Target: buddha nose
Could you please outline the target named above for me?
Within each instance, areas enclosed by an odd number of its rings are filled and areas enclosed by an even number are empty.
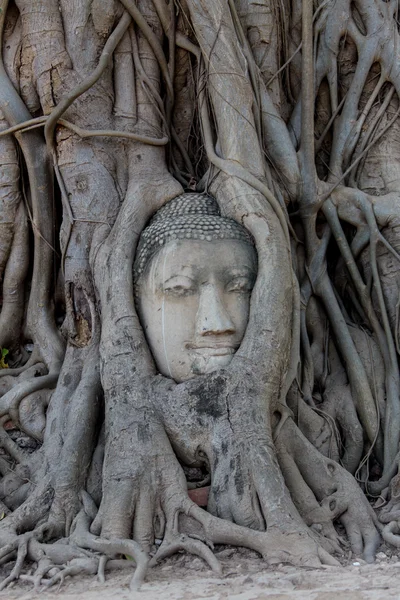
[[[196,334],[201,336],[227,334],[235,333],[235,327],[221,299],[219,291],[215,285],[210,284],[203,286],[200,295],[199,304],[196,319]]]

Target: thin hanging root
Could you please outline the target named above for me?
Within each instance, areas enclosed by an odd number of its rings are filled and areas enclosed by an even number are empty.
[[[368,127],[368,129],[364,136],[357,155],[355,152],[352,159],[357,158],[358,154],[363,152],[365,148],[375,133],[375,135],[381,123],[384,114],[386,114],[386,111],[394,94],[395,90],[393,85],[387,94],[378,111],[372,120]],[[361,173],[363,166],[363,162],[358,167],[352,174],[350,180],[351,184],[351,187],[359,187],[355,184],[358,180]],[[364,154],[364,163],[366,156]]]
[[[322,195],[318,200],[318,202],[315,206],[315,212],[317,212],[330,197],[333,193],[360,162],[363,158],[369,151],[384,135],[390,128],[394,123],[400,115],[400,109],[398,109],[391,120],[389,122],[376,136],[357,157],[351,164],[329,189],[329,190]]]
[[[169,140],[169,137],[155,138],[141,135],[130,132],[127,132],[115,130],[90,130],[82,128],[64,119],[60,118],[57,123],[72,131],[82,138],[103,137],[109,137],[124,138],[156,146],[162,146],[167,144]],[[32,119],[9,128],[6,130],[0,132],[0,137],[11,134],[19,131],[24,132],[41,127],[45,127],[48,117],[44,116]]]
[[[205,561],[209,565],[213,572],[220,576],[222,575],[222,566],[211,550],[202,542],[200,540],[194,539],[184,534],[177,533],[165,537],[157,553],[151,560],[149,564],[150,568],[154,566],[160,561],[180,551],[185,551],[191,554],[197,555]]]
[[[376,231],[377,241],[381,241],[381,242],[387,249],[396,259],[396,260],[400,261],[400,256],[393,247],[386,239],[382,233],[376,227]]]
[[[96,83],[101,76],[108,65],[112,55],[119,42],[130,25],[131,18],[125,11],[113,32],[108,39],[103,49],[98,65],[91,75],[70,92],[68,96],[62,99],[49,116],[45,125],[45,138],[49,149],[53,152],[54,134],[58,119],[62,116],[75,100]]]
[[[287,247],[290,248],[290,241],[289,232],[292,228],[288,220],[287,216],[279,202],[265,184],[246,169],[243,168],[240,164],[233,161],[220,158],[214,151],[212,132],[204,90],[199,93],[200,113],[203,127],[204,139],[204,143],[209,161],[217,168],[224,172],[228,175],[240,179],[261,193],[268,202],[279,221],[287,243]]]
[[[170,103],[173,105],[174,99],[174,91],[173,84],[171,80],[168,65],[161,45],[156,35],[143,17],[133,1],[131,0],[121,0],[121,2],[125,8],[129,13],[144,36],[149,44],[160,66],[160,69],[166,84],[166,88]]]

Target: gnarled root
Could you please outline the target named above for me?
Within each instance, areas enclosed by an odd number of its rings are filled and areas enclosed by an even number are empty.
[[[392,521],[385,525],[382,531],[382,536],[385,541],[399,549],[400,547],[400,526],[399,521]]]
[[[115,440],[108,439],[107,460],[105,464],[103,496],[99,511],[91,527],[92,533],[111,539],[118,531],[118,537],[127,539],[133,529],[135,539],[147,553],[156,538],[163,538],[162,544],[150,563],[151,567],[163,558],[183,549],[199,556],[218,574],[222,571],[210,549],[216,543],[243,546],[253,549],[260,553],[268,563],[285,562],[300,565],[338,564],[322,546],[318,537],[302,523],[301,519],[288,518],[281,529],[278,520],[267,525],[267,531],[257,531],[217,517],[201,509],[189,499],[184,474],[161,427],[156,437],[158,450],[156,455],[146,455],[145,468],[138,459],[132,460],[132,456],[116,452],[127,448],[122,437],[127,436],[132,440],[132,434],[127,426]]]
[[[364,559],[368,562],[373,562],[380,537],[375,526],[375,515],[367,500],[351,474],[333,461],[321,455],[306,439],[295,425],[291,419],[287,419],[280,431],[276,444],[279,460],[283,465],[288,460],[287,455],[289,455],[305,483],[310,498],[314,497],[314,506],[320,505],[321,508],[304,516],[315,523],[324,527],[327,521],[339,519],[345,527],[353,552],[357,555],[362,554]],[[295,480],[291,488],[292,495],[300,511],[304,510],[304,503],[301,498],[301,486],[297,486]]]
[[[265,532],[257,531],[237,525],[213,516],[193,504],[188,515],[195,517],[202,527],[202,534],[209,543],[220,544],[228,544],[247,547],[260,553],[266,562],[271,565],[283,562],[301,566],[312,566],[317,567],[323,564],[338,566],[339,564],[316,540],[312,534],[305,528],[299,527],[297,531],[288,532],[284,533],[275,527],[271,527]]]
[[[88,496],[85,492],[81,495],[87,510],[82,509],[75,519],[74,530],[71,535],[71,540],[79,547],[88,548],[112,558],[117,554],[124,554],[133,558],[136,564],[136,569],[130,585],[131,589],[138,590],[146,575],[148,564],[148,556],[141,549],[138,543],[133,540],[127,539],[110,538],[110,539],[98,537],[89,532],[89,527],[92,520],[88,512],[91,512],[89,506]]]

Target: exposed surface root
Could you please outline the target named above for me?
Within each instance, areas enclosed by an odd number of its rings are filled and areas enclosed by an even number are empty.
[[[77,516],[75,522],[73,531],[71,535],[71,540],[79,547],[91,549],[112,558],[116,555],[123,554],[132,557],[136,564],[136,568],[130,586],[133,591],[139,589],[146,575],[149,560],[147,556],[135,541],[127,539],[107,539],[95,536],[89,532],[89,527],[91,522],[90,518],[83,509]],[[97,572],[98,564],[96,564],[95,572]]]
[[[379,535],[374,523],[375,518],[369,503],[351,475],[338,464],[322,456],[304,437],[289,419],[281,431],[281,440],[277,440],[278,454],[285,456],[285,452],[289,452],[308,488],[309,493],[314,495],[320,505],[313,517],[309,514],[308,518],[314,518],[314,522],[323,525],[328,519],[333,520],[339,518],[345,528],[353,550],[358,555],[363,554],[363,558],[368,562],[373,562],[376,550],[379,544]],[[292,491],[296,502],[296,494],[302,490],[294,487]],[[302,510],[301,500],[298,508]]]
[[[393,521],[385,525],[381,533],[384,540],[397,548],[400,548],[400,526],[398,521]]]
[[[98,560],[86,558],[74,559],[67,565],[61,569],[49,579],[41,579],[42,585],[49,588],[57,584],[57,583],[62,584],[67,576],[71,576],[96,574],[98,567]]]
[[[20,382],[0,399],[0,416],[12,413],[12,417],[16,420],[16,424],[19,424],[18,409],[20,404],[25,397],[37,391],[48,388],[53,388],[56,386],[59,373],[51,373],[49,374]]]
[[[164,536],[163,541],[156,554],[150,561],[149,566],[152,567],[165,558],[173,555],[180,551],[184,551],[198,556],[203,559],[206,564],[208,564],[212,571],[218,575],[222,575],[222,568],[218,560],[210,549],[201,541],[190,537],[184,534],[178,532],[175,534],[170,533]]]

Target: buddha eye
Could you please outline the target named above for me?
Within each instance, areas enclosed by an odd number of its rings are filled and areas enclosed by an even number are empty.
[[[163,291],[165,295],[177,297],[182,297],[194,294],[195,290],[194,282],[190,278],[174,277],[167,281],[164,285]]]
[[[177,285],[173,286],[169,286],[164,288],[164,292],[166,295],[180,297],[186,296],[191,294],[194,293],[193,289],[190,287],[188,288],[184,286],[180,285]]]
[[[226,287],[226,291],[231,292],[244,293],[248,293],[252,291],[253,285],[253,281],[247,277],[242,276],[240,277],[236,277],[229,282]]]

